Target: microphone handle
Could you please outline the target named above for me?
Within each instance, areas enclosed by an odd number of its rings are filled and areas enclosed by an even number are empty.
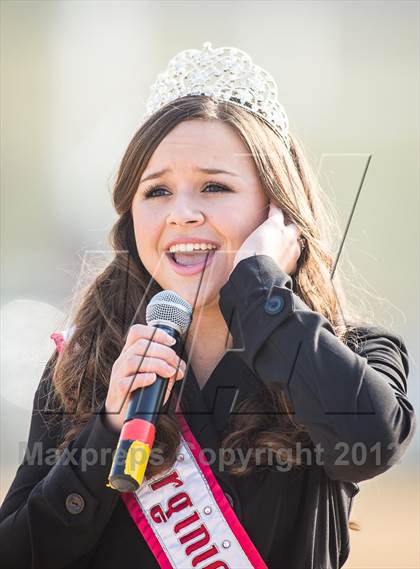
[[[153,446],[155,435],[155,427],[168,385],[168,379],[157,375],[156,379],[151,385],[137,389],[131,394],[127,413],[114,456],[107,486],[121,492],[135,492],[141,485],[148,462],[150,453]],[[171,327],[163,325],[157,326],[176,339],[173,349],[178,348],[179,332]]]

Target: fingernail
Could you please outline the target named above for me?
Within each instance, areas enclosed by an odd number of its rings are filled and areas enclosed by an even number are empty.
[[[176,339],[171,336],[167,335],[167,341],[168,345],[174,345],[176,343]]]

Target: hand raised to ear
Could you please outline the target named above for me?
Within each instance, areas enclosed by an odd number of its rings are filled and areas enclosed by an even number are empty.
[[[255,255],[263,254],[271,256],[281,269],[288,274],[292,274],[296,269],[298,259],[301,253],[301,248],[298,241],[299,237],[298,230],[294,223],[286,223],[284,217],[283,211],[272,202],[270,204],[268,218],[247,237],[235,255],[232,271],[239,262],[248,257]]]

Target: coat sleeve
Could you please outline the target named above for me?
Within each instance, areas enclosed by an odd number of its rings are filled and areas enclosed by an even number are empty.
[[[106,427],[103,421],[104,415],[95,413],[78,436],[59,457],[55,451],[57,444],[57,429],[52,428],[45,410],[51,385],[52,356],[45,368],[34,398],[29,437],[24,458],[0,509],[0,557],[3,566],[9,568],[54,568],[87,566],[89,558],[118,501],[119,493],[106,486],[112,462],[112,452],[117,444],[119,435]]]
[[[291,277],[282,271],[269,255],[255,255],[239,262],[220,291],[219,305],[233,338],[233,348],[253,373],[267,385],[273,383],[285,390],[292,403],[296,420],[304,425],[317,450],[316,458],[331,479],[358,482],[383,473],[400,460],[414,435],[416,424],[414,409],[407,397],[408,355],[405,345],[401,337],[380,327],[359,328],[360,350],[352,349],[336,336],[330,322],[322,315],[312,310],[293,292]]]

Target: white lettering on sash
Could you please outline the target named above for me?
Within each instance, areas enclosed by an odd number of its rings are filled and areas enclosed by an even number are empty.
[[[174,513],[178,513],[188,508],[189,510],[194,509],[193,503],[187,492],[182,491],[169,498],[165,509],[161,504],[156,504],[150,508],[150,515],[155,523],[165,523],[171,518]],[[202,549],[208,545],[210,541],[210,534],[206,526],[203,522],[195,529],[181,536],[177,539],[182,546],[197,538],[200,538],[184,548],[185,554],[189,557],[198,550]],[[148,485],[155,492],[166,485],[172,485],[175,489],[184,485],[179,473],[175,470],[169,473],[162,478]],[[184,519],[176,523],[172,531],[177,534],[189,526],[203,520],[195,509],[191,515],[191,513]],[[218,548],[213,544],[207,550],[202,551],[191,559],[191,563],[192,567],[197,567],[199,563],[219,554]],[[221,567],[225,569],[229,569],[229,565],[225,562],[221,560],[217,560],[208,565],[202,566],[202,569],[214,569]]]

